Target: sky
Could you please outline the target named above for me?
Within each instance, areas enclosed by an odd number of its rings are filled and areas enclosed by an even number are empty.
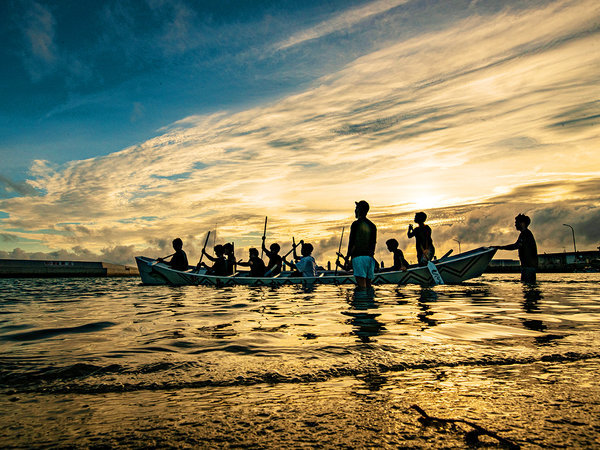
[[[208,231],[213,231],[209,244],[235,241],[238,257],[246,257],[247,248],[260,246],[264,220],[268,217],[267,244],[278,241],[286,252],[293,237],[314,243],[317,262],[333,260],[344,228],[343,249],[354,217],[354,202],[365,199],[372,206],[368,216],[378,227],[377,258],[392,262],[384,241],[396,237],[408,260],[415,262],[414,242],[405,235],[416,211],[426,211],[438,253],[515,242],[514,215],[528,213],[540,254],[573,250],[572,225],[578,250],[596,250],[600,243],[600,7],[598,0],[519,1],[391,0],[301,1],[68,1],[4,0],[0,8],[0,258],[88,260],[133,264],[135,254],[156,257],[171,253],[170,240],[180,236],[192,263],[198,259]],[[499,252],[498,257],[517,258],[514,252]]]

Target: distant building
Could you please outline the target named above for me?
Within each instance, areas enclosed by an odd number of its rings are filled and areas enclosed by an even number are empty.
[[[62,261],[32,260],[22,260],[0,259],[0,278],[40,277],[103,277],[126,276],[139,276],[138,268],[102,262]]]
[[[548,253],[538,254],[539,265],[538,272],[562,272],[585,271],[596,271],[600,270],[600,251],[580,251],[576,252]],[[502,259],[493,259],[490,263],[487,270],[487,273],[520,272],[520,264],[518,260]]]
[[[549,272],[557,272],[581,270],[588,270],[600,268],[600,251],[578,251],[577,253],[573,252],[553,253],[546,253],[538,255],[539,261],[539,270]]]

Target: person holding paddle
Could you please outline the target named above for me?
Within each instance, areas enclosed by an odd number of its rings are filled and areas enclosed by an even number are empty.
[[[225,243],[223,246],[224,252],[227,262],[227,275],[233,275],[235,271],[236,261],[234,253],[234,244],[232,243]]]
[[[265,244],[266,236],[263,235],[262,240],[262,250],[266,255],[269,259],[266,269],[267,269],[266,276],[274,276],[281,273],[282,267],[282,258],[279,252],[281,248],[278,243],[274,243],[270,245],[269,249],[268,251]]]
[[[293,258],[294,262],[286,262],[291,268],[296,270],[296,272],[293,276],[301,275],[303,277],[316,277],[317,264],[312,254],[314,248],[312,244],[302,242],[301,247],[301,257],[296,254],[296,244],[293,245]]]
[[[188,261],[186,253],[182,250],[183,244],[181,238],[177,238],[172,241],[172,245],[175,252],[172,256],[170,261],[165,261],[166,258],[158,258],[157,261],[165,264],[169,266],[174,270],[183,271],[188,270]]]
[[[356,202],[355,213],[356,220],[351,224],[347,255],[345,257],[347,265],[351,264],[354,275],[356,279],[357,285],[360,289],[365,289],[371,286],[371,282],[374,278],[375,264],[374,254],[376,246],[377,230],[376,226],[366,217],[370,207],[366,201],[363,200]]]
[[[223,245],[218,244],[214,247],[215,257],[210,256],[204,248],[202,251],[202,256],[206,256],[208,259],[214,263],[212,267],[208,267],[205,263],[199,261],[197,268],[202,266],[207,268],[207,274],[211,275],[220,276],[224,276],[228,275],[227,270],[227,261],[224,255],[225,251]]]
[[[248,262],[244,262],[240,260],[236,263],[240,266],[250,267],[250,277],[264,277],[266,268],[263,260],[259,256],[259,251],[255,248],[249,248],[249,258]]]

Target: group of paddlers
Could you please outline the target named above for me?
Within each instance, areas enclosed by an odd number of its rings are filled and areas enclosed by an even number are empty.
[[[206,269],[206,275],[229,276],[234,274],[237,266],[249,267],[250,277],[270,277],[278,275],[286,265],[293,271],[292,276],[314,277],[320,268],[312,255],[314,248],[312,244],[301,241],[297,244],[293,241],[292,250],[283,256],[279,254],[281,247],[277,242],[266,248],[266,237],[263,232],[261,250],[268,259],[266,266],[257,248],[249,248],[249,259],[236,261],[233,243],[214,245],[214,257],[208,254],[205,247],[195,270]],[[369,287],[376,271],[406,271],[409,266],[396,239],[390,239],[386,241],[387,250],[393,254],[393,265],[388,268],[379,267],[374,257],[377,237],[377,228],[367,217],[369,205],[365,200],[356,202],[355,211],[356,220],[351,225],[347,253],[341,254],[341,242],[337,253],[336,268],[352,272],[359,287]],[[530,218],[520,213],[515,219],[515,226],[521,233],[518,240],[513,244],[495,247],[506,250],[518,250],[522,268],[522,279],[529,282],[534,281],[537,267],[537,250],[534,238],[529,228]],[[427,216],[424,212],[418,212],[413,219],[418,226],[409,225],[407,233],[408,238],[415,238],[418,264],[426,265],[435,259],[435,248],[433,244],[431,228],[425,223]],[[164,262],[176,270],[188,270],[189,266],[181,239],[177,238],[173,241],[174,254],[169,262],[160,257],[159,262]],[[202,261],[203,256],[212,261],[211,266]],[[286,259],[292,253],[292,261]],[[296,253],[300,245],[300,256]]]

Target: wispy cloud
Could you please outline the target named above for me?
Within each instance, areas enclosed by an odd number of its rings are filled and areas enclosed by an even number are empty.
[[[37,194],[37,192],[29,183],[16,182],[7,177],[0,174],[0,186],[4,185],[4,189],[21,195],[28,196],[32,196]]]
[[[369,18],[390,10],[408,2],[410,0],[378,0],[361,7],[353,8],[338,14],[309,28],[294,34],[285,40],[275,45],[276,50],[282,50],[312,40],[320,38],[339,31],[347,29]]]
[[[235,239],[239,247],[258,245],[265,214],[269,216],[269,239],[289,240],[292,235],[316,241],[321,252],[331,251],[333,236],[352,220],[354,200],[368,199],[380,229],[380,241],[403,234],[415,210],[427,209],[436,226],[438,248],[450,247],[455,236],[474,246],[512,238],[512,217],[523,210],[551,221],[578,220],[582,227],[598,215],[598,198],[592,193],[600,176],[600,161],[596,154],[599,139],[594,100],[600,78],[600,55],[594,51],[599,33],[595,18],[600,16],[600,5],[595,1],[559,2],[540,9],[472,17],[445,29],[400,42],[356,60],[342,70],[321,79],[311,88],[273,103],[239,112],[187,117],[164,131],[160,136],[107,156],[69,163],[59,168],[40,161],[32,169],[30,184],[45,195],[0,200],[0,209],[11,214],[1,225],[13,234],[39,240],[52,249],[83,248],[98,255],[106,249],[126,247],[132,252],[155,247],[158,254],[173,236],[180,235],[193,256],[204,233],[217,225],[221,239]],[[544,232],[541,249],[561,249],[562,239]],[[557,123],[577,120],[577,126],[557,127]],[[587,231],[586,243],[593,244],[594,231]]]
[[[32,1],[24,18],[25,22],[23,28],[23,36],[26,42],[27,53],[23,54],[25,63],[31,77],[35,82],[47,73],[53,70],[58,57],[56,45],[54,40],[55,36],[55,19],[51,12],[47,7]]]

